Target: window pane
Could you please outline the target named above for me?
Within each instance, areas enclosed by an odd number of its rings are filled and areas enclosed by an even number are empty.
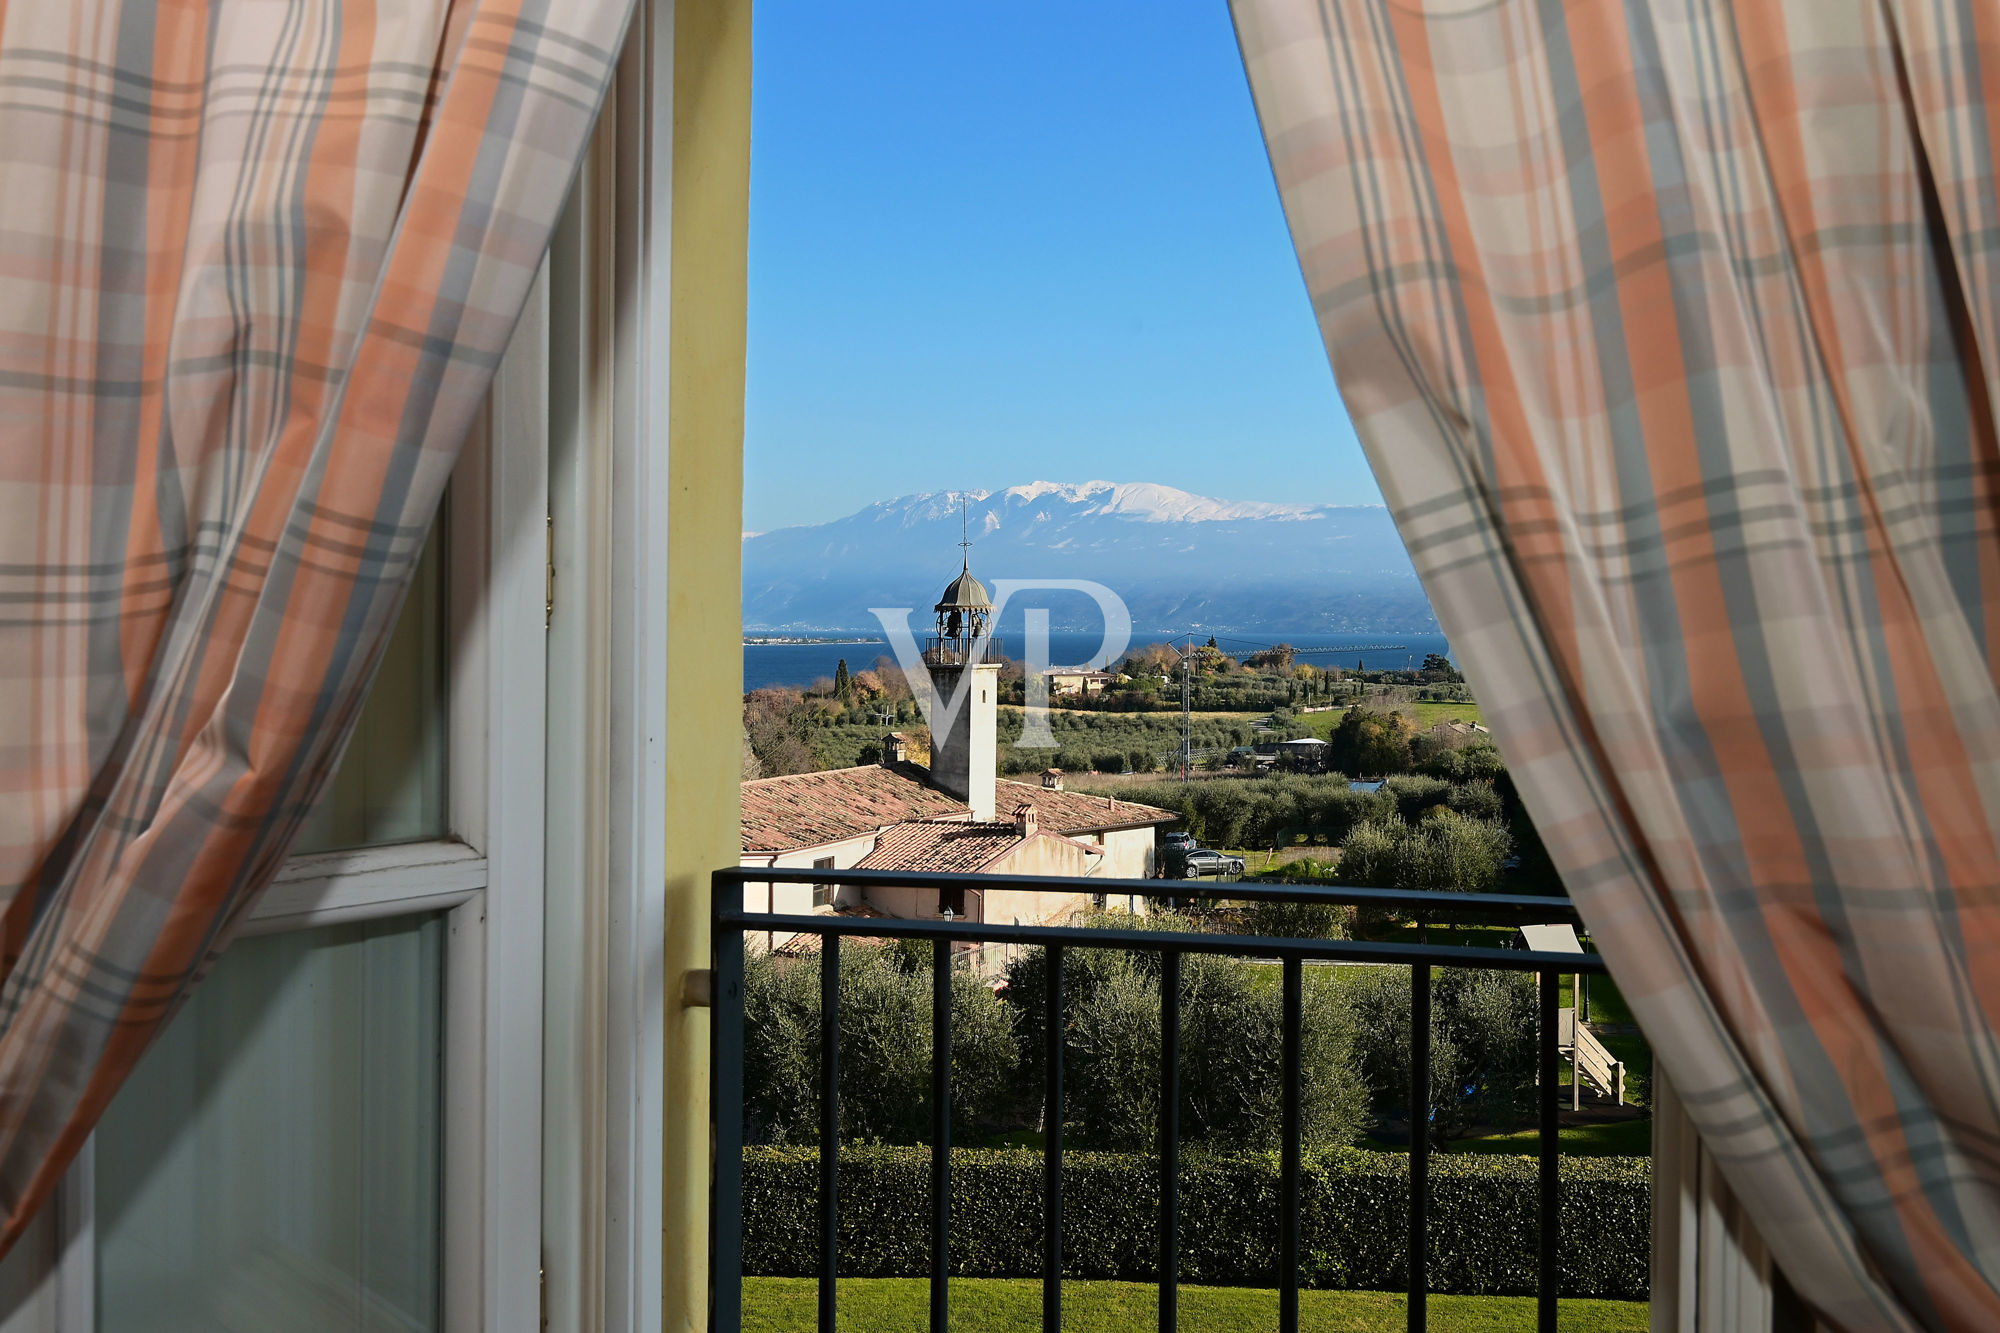
[[[410,591],[345,756],[293,850],[307,852],[439,838],[446,835],[445,785],[447,656],[445,646],[443,533],[439,524],[420,559]]]
[[[417,1333],[439,1327],[443,926],[436,917],[334,926],[239,941],[229,950],[120,1091],[96,1131],[97,1327],[105,1333],[348,1333],[364,1329]]]

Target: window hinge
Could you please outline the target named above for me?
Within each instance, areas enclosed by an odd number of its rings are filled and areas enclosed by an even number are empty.
[[[552,513],[546,516],[545,613],[545,631],[552,625],[553,610],[555,605],[556,571],[554,535],[554,519]]]

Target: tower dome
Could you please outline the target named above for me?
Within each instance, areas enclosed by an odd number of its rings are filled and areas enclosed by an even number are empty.
[[[928,657],[935,664],[966,664],[986,648],[989,624],[994,608],[986,588],[969,571],[969,510],[961,496],[961,519],[965,530],[960,545],[967,553],[962,559],[961,573],[948,584],[934,609],[937,635]]]
[[[969,561],[960,574],[946,588],[933,611],[940,613],[958,611],[962,613],[974,611],[991,612],[992,605],[987,591],[981,582],[969,573]]]

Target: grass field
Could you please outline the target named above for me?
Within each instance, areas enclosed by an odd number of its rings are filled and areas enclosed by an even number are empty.
[[[1650,1156],[1652,1124],[1650,1118],[1608,1123],[1561,1127],[1558,1134],[1560,1153],[1577,1156]],[[1496,1155],[1535,1155],[1539,1149],[1538,1131],[1530,1129],[1506,1134],[1454,1141],[1451,1145],[1450,1152]]]
[[[1041,1283],[1030,1279],[955,1279],[952,1284],[952,1328],[985,1333],[1030,1333],[1041,1328]],[[838,1311],[842,1327],[874,1333],[918,1333],[928,1327],[928,1282],[923,1279],[850,1279],[840,1282]],[[1128,1333],[1157,1323],[1157,1288],[1149,1284],[1095,1281],[1065,1281],[1063,1329],[1078,1333]],[[1405,1301],[1401,1295],[1376,1292],[1308,1291],[1301,1294],[1301,1330],[1314,1333],[1396,1333],[1406,1326]],[[1182,1287],[1179,1326],[1186,1333],[1228,1333],[1277,1326],[1277,1298],[1273,1291],[1237,1288]],[[759,1333],[805,1333],[815,1327],[817,1283],[812,1279],[748,1278],[744,1284],[744,1328]],[[1525,1297],[1430,1296],[1427,1304],[1432,1333],[1525,1333],[1535,1327],[1535,1301]],[[1642,1333],[1649,1326],[1647,1303],[1575,1299],[1560,1304],[1560,1327],[1566,1333]]]
[[[1420,701],[1400,704],[1384,699],[1369,699],[1363,706],[1378,709],[1395,707],[1414,715],[1420,728],[1426,729],[1445,719],[1477,723],[1484,722],[1477,702],[1463,703]],[[1298,716],[1296,720],[1322,739],[1327,739],[1342,717],[1341,710]]]

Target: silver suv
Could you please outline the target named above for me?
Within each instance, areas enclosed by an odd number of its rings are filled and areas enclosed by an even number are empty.
[[[1195,847],[1186,850],[1184,878],[1196,878],[1211,875],[1233,875],[1239,877],[1244,873],[1246,866],[1242,858],[1230,856],[1214,850]]]

